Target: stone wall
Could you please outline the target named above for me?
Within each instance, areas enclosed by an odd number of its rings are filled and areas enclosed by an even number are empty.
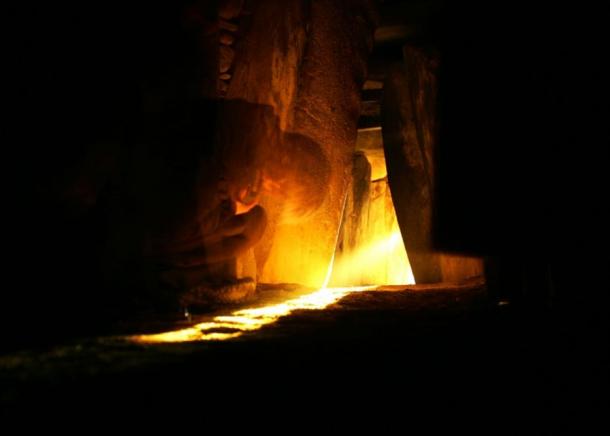
[[[226,100],[239,99],[272,107],[282,132],[296,133],[311,139],[319,145],[332,169],[324,203],[315,214],[302,222],[287,224],[280,222],[281,206],[276,199],[265,198],[260,202],[269,214],[269,225],[263,238],[254,250],[260,282],[297,282],[312,286],[320,286],[324,280],[335,246],[341,213],[351,171],[351,157],[355,146],[360,100],[359,94],[365,75],[367,55],[371,47],[374,24],[374,12],[369,1],[315,1],[295,0],[283,2],[268,0],[245,5],[249,13],[240,19],[236,39],[233,44],[234,56],[231,72],[232,76],[226,91]],[[272,151],[281,144],[266,144]]]

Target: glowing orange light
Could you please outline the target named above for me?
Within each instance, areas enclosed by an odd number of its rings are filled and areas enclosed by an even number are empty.
[[[388,203],[378,202],[374,211],[369,234],[364,245],[335,259],[335,252],[326,268],[322,287],[315,292],[276,304],[239,310],[223,316],[219,316],[185,329],[157,334],[133,336],[129,339],[141,343],[156,343],[229,340],[237,338],[248,332],[255,331],[297,310],[317,310],[326,308],[348,294],[372,289],[377,285],[397,285],[416,284],[413,275],[394,211],[392,201]],[[340,236],[338,232],[335,246]],[[329,282],[334,286],[328,288]]]
[[[334,266],[330,283],[334,286],[359,285],[387,285],[416,284],[398,226],[395,222],[393,227],[385,234],[376,235],[375,240],[368,245],[360,248],[354,252],[340,258]]]
[[[216,316],[209,321],[197,324],[189,328],[156,334],[133,336],[127,339],[140,343],[162,343],[185,342],[235,339],[247,332],[257,330],[296,310],[313,310],[322,309],[351,293],[372,289],[372,287],[361,287],[323,288],[310,294],[288,300],[282,303],[239,310],[225,316]]]

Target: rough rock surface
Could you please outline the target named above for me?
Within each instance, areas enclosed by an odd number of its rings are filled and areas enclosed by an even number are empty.
[[[203,284],[190,289],[181,296],[181,303],[186,306],[207,306],[219,304],[241,303],[252,299],[256,292],[256,282],[251,278],[243,278],[221,286],[211,286]]]
[[[279,120],[279,126],[283,131],[294,132],[312,139],[320,145],[332,169],[326,200],[320,209],[305,222],[279,225],[279,204],[263,200],[262,204],[268,212],[270,225],[263,239],[255,249],[260,281],[268,282],[297,282],[318,287],[324,280],[335,245],[339,223],[351,169],[351,155],[355,146],[357,121],[359,114],[360,91],[365,75],[367,55],[371,47],[374,22],[373,9],[369,1],[277,1],[262,1],[255,4],[251,15],[243,19],[240,28],[244,35],[234,45],[236,52],[231,81],[225,97],[271,106]]]
[[[434,231],[436,164],[435,148],[437,131],[436,104],[438,58],[435,53],[412,47],[406,46],[403,52],[403,63],[392,66],[385,83],[382,109],[383,115],[383,135],[389,181],[399,223],[415,278],[417,283],[431,283],[443,281],[457,281],[484,274],[480,259],[440,254],[435,250]]]

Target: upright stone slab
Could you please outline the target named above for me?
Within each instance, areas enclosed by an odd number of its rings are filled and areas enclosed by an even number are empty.
[[[455,254],[441,253],[435,250],[434,237],[434,199],[436,178],[435,153],[437,130],[436,104],[438,59],[436,55],[417,48],[406,46],[403,51],[403,63],[395,65],[390,69],[385,83],[382,110],[384,146],[390,186],[398,220],[416,283],[431,283],[443,281],[459,282],[472,277],[483,275],[483,267],[481,259]]]
[[[323,283],[334,250],[351,169],[351,157],[355,146],[357,122],[360,111],[360,91],[365,75],[367,54],[371,50],[374,16],[369,0],[317,1],[294,0],[283,2],[264,0],[252,3],[252,14],[240,20],[236,39],[232,78],[226,94],[226,99],[239,99],[270,106],[274,109],[281,131],[297,133],[313,140],[320,146],[331,168],[325,201],[315,214],[302,222],[289,224],[281,222],[279,204],[264,198],[261,205],[268,211],[269,227],[255,251],[259,280],[263,282],[297,282],[311,286],[319,286]],[[266,147],[275,148],[283,145],[270,143]]]
[[[433,219],[433,163],[434,105],[436,82],[433,59],[413,49],[405,49],[405,63],[393,65],[388,73],[384,87],[384,95],[382,103],[383,137],[389,181],[397,216],[415,279],[417,283],[429,283],[440,282],[442,278],[439,260],[433,249],[432,229]]]

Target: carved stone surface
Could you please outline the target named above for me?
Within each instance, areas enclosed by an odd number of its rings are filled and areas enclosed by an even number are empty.
[[[226,99],[239,99],[271,106],[279,120],[279,126],[283,131],[294,132],[311,139],[319,144],[332,170],[325,201],[318,211],[306,221],[292,224],[280,224],[281,206],[276,202],[263,199],[262,204],[269,214],[269,226],[263,239],[255,249],[260,280],[264,282],[297,282],[312,286],[320,286],[324,280],[335,246],[343,204],[351,170],[351,155],[355,146],[357,121],[359,114],[360,89],[365,76],[366,59],[370,46],[374,18],[369,1],[330,1],[312,2],[302,1],[280,2],[268,0],[255,3],[252,13],[240,28],[243,34],[235,48],[236,54],[231,83]],[[278,144],[267,144],[271,148]]]

